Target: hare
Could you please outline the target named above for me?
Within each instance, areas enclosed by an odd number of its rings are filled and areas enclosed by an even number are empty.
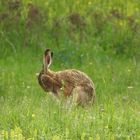
[[[38,81],[41,87],[47,92],[52,92],[50,93],[56,96],[56,97],[61,98],[62,96],[67,98],[71,96],[75,96],[76,98],[76,104],[79,105],[85,105],[93,102],[95,98],[95,90],[94,85],[91,79],[84,73],[78,70],[72,69],[71,69],[55,72],[48,69],[51,64],[52,60],[53,54],[50,49],[46,49],[44,53],[43,60],[43,67],[41,71],[38,76]]]

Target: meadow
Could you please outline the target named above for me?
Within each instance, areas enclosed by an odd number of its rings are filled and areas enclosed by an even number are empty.
[[[89,140],[140,140],[140,49],[139,47],[140,41],[139,37],[140,33],[140,2],[137,0],[129,0],[125,1],[121,0],[107,1],[99,0],[59,1],[31,0],[33,1],[24,0],[20,1],[16,0],[10,1],[0,0],[0,140]],[[94,82],[96,89],[96,100],[93,106],[85,108],[68,105],[63,102],[58,102],[42,90],[38,83],[36,74],[41,70],[43,53],[46,48],[51,48],[55,52],[51,69],[55,71],[71,68],[78,69],[88,74]]]

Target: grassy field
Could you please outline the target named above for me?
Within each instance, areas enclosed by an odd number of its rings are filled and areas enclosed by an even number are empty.
[[[76,1],[72,0],[68,2],[64,0],[58,1],[33,0],[32,4],[27,0],[22,0],[22,6],[13,10],[14,4],[8,3],[3,0],[0,1],[0,91],[0,140],[88,140],[140,140],[140,50],[139,45],[140,23],[139,18],[140,4],[138,0],[129,0],[126,2],[122,0],[117,0],[105,2],[103,0],[87,1],[82,0]],[[88,74],[94,82],[96,89],[96,100],[93,106],[86,108],[77,107],[65,104],[64,102],[58,102],[42,90],[38,83],[36,75],[42,68],[42,55],[44,50],[49,47],[54,51],[54,59],[51,68],[55,71],[70,68],[78,69]]]
[[[22,53],[21,55],[15,57],[8,57],[4,60],[0,60],[0,95],[0,139],[2,140],[9,139],[9,137],[14,140],[17,139],[51,139],[55,140],[62,139],[90,139],[88,140],[96,139],[109,140],[120,139],[118,140],[127,139],[134,139],[135,140],[140,139],[140,100],[140,63],[134,59],[126,59],[114,58],[102,56],[101,58],[92,57],[92,62],[79,66],[74,63],[73,66],[87,73],[94,81],[96,87],[97,97],[94,106],[86,109],[67,106],[63,103],[58,103],[44,92],[37,83],[36,73],[40,70],[42,62],[37,57]],[[60,63],[55,68],[55,59],[53,69],[56,70],[65,68]]]

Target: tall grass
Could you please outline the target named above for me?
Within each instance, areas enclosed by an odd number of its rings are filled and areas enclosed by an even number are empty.
[[[87,44],[91,49],[96,46],[98,50],[101,49],[109,54],[124,54],[128,56],[139,55],[139,36],[140,30],[139,11],[140,9],[139,2],[136,0],[135,1],[129,0],[127,2],[123,1],[112,1],[110,0],[106,2],[102,0],[92,1],[69,1],[67,2],[63,0],[54,2],[52,1],[47,1],[43,0],[39,1],[35,0],[29,2],[24,0],[20,1],[16,0],[7,2],[3,0],[1,0],[0,10],[1,8],[0,18],[1,24],[0,22],[1,33],[0,31],[1,39],[1,52],[5,55],[9,55],[10,52],[15,53],[22,48],[30,47],[36,49],[37,51],[48,46],[52,48],[61,50],[66,49],[66,43],[69,47],[73,46],[74,51],[77,45],[79,46]]]
[[[0,135],[1,139],[30,139],[99,139],[139,139],[140,130],[139,125],[140,121],[139,116],[139,98],[140,100],[139,91],[140,84],[139,73],[140,73],[139,64],[135,60],[131,60],[110,58],[111,59],[102,56],[102,60],[94,58],[93,63],[88,63],[80,67],[75,64],[74,66],[89,74],[94,81],[96,86],[97,97],[94,106],[85,109],[81,108],[76,108],[71,106],[67,106],[65,103],[57,102],[39,87],[35,73],[40,69],[41,63],[35,56],[31,56],[27,54],[24,56],[19,56],[18,59],[13,58],[9,58],[0,61],[1,67],[0,82],[1,80],[0,89],[1,92],[0,105],[1,106],[0,111],[1,112],[0,119],[1,128]],[[59,66],[53,66],[53,69],[58,69]]]
[[[99,0],[89,1],[75,0],[68,1],[34,0],[30,2],[26,0],[20,1],[7,1],[1,0],[0,3],[0,140],[22,140],[26,139],[31,140],[39,140],[50,139],[55,140],[68,139],[75,140],[79,139],[84,140],[136,140],[140,139],[140,107],[140,77],[139,46],[140,42],[139,37],[139,12],[140,4],[138,0],[132,1],[133,0],[124,1],[120,0],[108,1]],[[37,81],[36,73],[39,72],[42,66],[42,55],[45,48],[51,48],[54,52],[54,59],[51,68],[56,71],[68,68],[76,68],[88,74],[94,82],[96,87],[96,100],[94,106],[87,108],[82,108],[68,105],[64,102],[58,102],[41,89]]]

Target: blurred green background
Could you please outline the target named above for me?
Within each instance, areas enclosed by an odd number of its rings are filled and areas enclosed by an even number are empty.
[[[26,140],[43,140],[47,139],[58,140],[64,139],[79,140],[136,140],[140,139],[140,88],[140,0],[61,0],[0,0],[0,140]],[[64,103],[58,103],[45,93],[39,86],[36,75],[42,68],[42,61],[43,53],[46,48],[50,48],[54,53],[54,59],[51,68],[55,71],[70,68],[75,68],[85,72],[89,75],[95,84],[97,97],[94,106],[85,109],[68,106]]]

